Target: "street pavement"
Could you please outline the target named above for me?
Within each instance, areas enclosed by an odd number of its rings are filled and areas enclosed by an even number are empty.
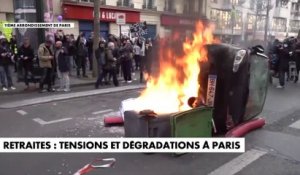
[[[288,84],[285,89],[277,89],[272,86],[269,89],[264,110],[261,115],[267,120],[267,125],[262,129],[252,132],[246,136],[246,152],[242,154],[186,154],[175,158],[172,154],[130,154],[126,153],[120,154],[87,154],[83,153],[73,154],[0,154],[0,175],[65,175],[72,174],[82,167],[96,158],[107,158],[112,157],[118,160],[113,168],[95,170],[87,175],[141,175],[150,175],[154,174],[159,175],[218,175],[230,175],[234,174],[241,175],[300,175],[300,169],[300,84]],[[55,100],[43,103],[10,108],[4,108],[0,109],[0,137],[123,137],[124,133],[123,127],[105,127],[103,121],[104,116],[114,116],[119,115],[120,102],[125,99],[137,97],[141,93],[142,89],[138,89],[74,98],[68,98],[61,100]],[[3,100],[1,96],[0,104],[14,103],[18,101],[17,97]],[[89,93],[91,89],[81,87],[73,91]],[[21,96],[22,100],[41,98],[37,95],[35,96]],[[50,99],[54,94],[48,94]]]

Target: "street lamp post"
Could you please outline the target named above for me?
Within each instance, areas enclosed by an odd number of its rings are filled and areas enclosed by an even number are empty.
[[[99,41],[100,24],[100,0],[94,0],[94,30],[93,47],[93,77],[97,77],[98,73],[98,66],[95,54],[95,50],[97,49]]]

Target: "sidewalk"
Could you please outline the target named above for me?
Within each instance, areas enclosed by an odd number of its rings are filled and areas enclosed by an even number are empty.
[[[0,98],[1,96],[2,95],[17,94],[28,93],[33,93],[39,90],[39,83],[35,84],[30,83],[30,90],[28,91],[24,91],[24,90],[26,87],[24,82],[17,82],[17,75],[16,73],[12,73],[13,75],[13,81],[14,85],[16,88],[17,89],[13,91],[11,90],[4,92],[0,88]],[[73,88],[85,86],[89,86],[94,87],[94,85],[97,79],[92,76],[92,72],[91,71],[87,71],[87,74],[88,78],[79,78],[76,76],[76,72],[74,69],[70,77],[70,83],[71,89]],[[139,81],[139,72],[135,72],[132,76],[133,81]],[[59,85],[59,80],[57,77],[54,88],[56,88],[57,89]],[[121,83],[123,79],[124,78],[119,76],[118,78]]]

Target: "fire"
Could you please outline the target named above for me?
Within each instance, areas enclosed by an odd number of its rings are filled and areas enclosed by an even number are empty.
[[[207,50],[205,49],[205,45],[215,43],[212,31],[213,31],[213,26],[204,26],[202,22],[197,22],[195,32],[193,35],[193,40],[187,40],[180,45],[180,49],[172,47],[166,43],[171,41],[170,40],[160,41],[159,62],[159,75],[155,77],[152,75],[148,76],[147,87],[137,99],[135,99],[134,108],[137,111],[148,109],[154,110],[157,113],[173,113],[190,109],[187,102],[190,97],[197,97],[199,86],[198,79],[198,75],[200,71],[200,64],[207,61]],[[183,53],[178,53],[181,49]],[[175,42],[173,39],[171,42]]]

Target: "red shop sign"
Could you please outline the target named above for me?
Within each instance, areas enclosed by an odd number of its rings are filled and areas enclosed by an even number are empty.
[[[161,18],[161,24],[165,26],[191,26],[191,27],[195,25],[196,21],[196,19],[192,18],[185,18],[177,16],[166,15],[162,15]]]
[[[84,6],[68,4],[63,4],[62,8],[63,13],[63,17],[64,19],[83,20],[94,20],[93,7],[88,6]],[[113,9],[101,8],[100,11],[100,19],[101,21],[112,22],[116,22],[116,14],[119,13],[125,13],[126,17],[126,23],[135,23],[140,22],[140,13],[136,11],[132,11],[120,10]]]

